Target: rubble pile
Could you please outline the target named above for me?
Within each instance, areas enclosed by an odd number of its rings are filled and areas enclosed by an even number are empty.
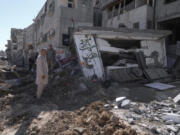
[[[42,114],[37,118],[39,119],[33,120],[33,121],[30,127],[27,132],[27,134],[33,134],[31,133],[38,134],[50,134],[71,135],[97,135],[101,134],[106,135],[121,135],[125,134],[130,135],[137,135],[136,131],[132,129],[126,125],[117,118],[112,115],[112,113],[105,109],[103,106],[104,103],[100,101],[96,102],[94,102],[88,106],[86,107],[81,107],[80,109],[73,111],[55,111],[51,113],[54,116],[50,116],[50,118],[42,127],[38,124],[43,121],[43,116],[48,115],[47,113]]]
[[[144,130],[146,130],[152,134],[172,135],[176,134],[180,135],[180,105],[176,103],[170,98],[168,100],[160,101],[151,101],[153,102],[147,104],[143,103],[132,102],[124,97],[119,97],[121,98],[117,98],[115,102],[111,104],[112,105],[108,104],[105,106],[107,107],[111,106],[114,107],[113,111],[115,115],[116,116],[124,120],[131,125],[137,125]]]

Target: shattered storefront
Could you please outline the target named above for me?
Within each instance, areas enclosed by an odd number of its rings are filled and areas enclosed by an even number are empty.
[[[167,65],[166,51],[165,44],[165,37],[172,33],[169,31],[163,31],[141,30],[128,29],[124,28],[119,29],[103,28],[81,27],[74,33],[74,37],[76,49],[78,54],[80,63],[85,77],[90,78],[97,78],[103,80],[110,79],[122,82],[139,80],[145,77],[150,80],[159,79],[168,76],[168,75],[164,69]]]

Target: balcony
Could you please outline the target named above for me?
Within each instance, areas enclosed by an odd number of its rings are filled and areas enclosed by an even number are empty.
[[[103,8],[112,3],[117,1],[119,0],[102,0],[102,6]]]

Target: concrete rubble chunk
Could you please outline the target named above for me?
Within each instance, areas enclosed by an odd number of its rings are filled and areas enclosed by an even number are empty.
[[[74,128],[74,130],[81,134],[85,132],[86,130],[86,128],[80,127],[76,127],[78,128]]]
[[[168,135],[175,135],[175,133],[174,132],[170,132],[170,134]]]
[[[165,122],[167,125],[171,125],[175,123],[174,122],[173,120],[169,120]]]
[[[180,124],[180,115],[172,113],[166,113],[162,114],[162,119],[165,121],[172,120],[174,123],[179,124]]]
[[[129,106],[130,104],[130,100],[126,99],[128,100],[124,100],[121,105],[121,107],[124,107],[122,108]]]
[[[105,104],[104,107],[106,108],[110,108],[110,105],[109,104]]]
[[[167,129],[171,131],[176,133],[177,131],[178,133],[179,128],[172,125],[167,125]]]
[[[180,94],[179,94],[172,100],[176,103],[178,103],[180,100]]]
[[[117,104],[115,107],[114,105],[114,109],[118,109],[118,108]]]
[[[134,119],[133,118],[129,118],[128,121],[129,124],[134,124]]]
[[[151,132],[155,134],[161,134],[162,133],[162,129],[160,128],[154,127],[154,126],[150,128]]]
[[[117,99],[116,97],[116,102],[120,102],[126,99],[126,97],[118,97]]]

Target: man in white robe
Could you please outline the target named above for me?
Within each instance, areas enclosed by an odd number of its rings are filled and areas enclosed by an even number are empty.
[[[41,96],[45,87],[48,83],[48,66],[46,58],[46,49],[42,49],[38,57],[36,62],[37,66],[37,72],[36,70],[37,74],[36,79],[36,83],[38,87],[37,88],[37,97],[38,99],[42,97]]]

